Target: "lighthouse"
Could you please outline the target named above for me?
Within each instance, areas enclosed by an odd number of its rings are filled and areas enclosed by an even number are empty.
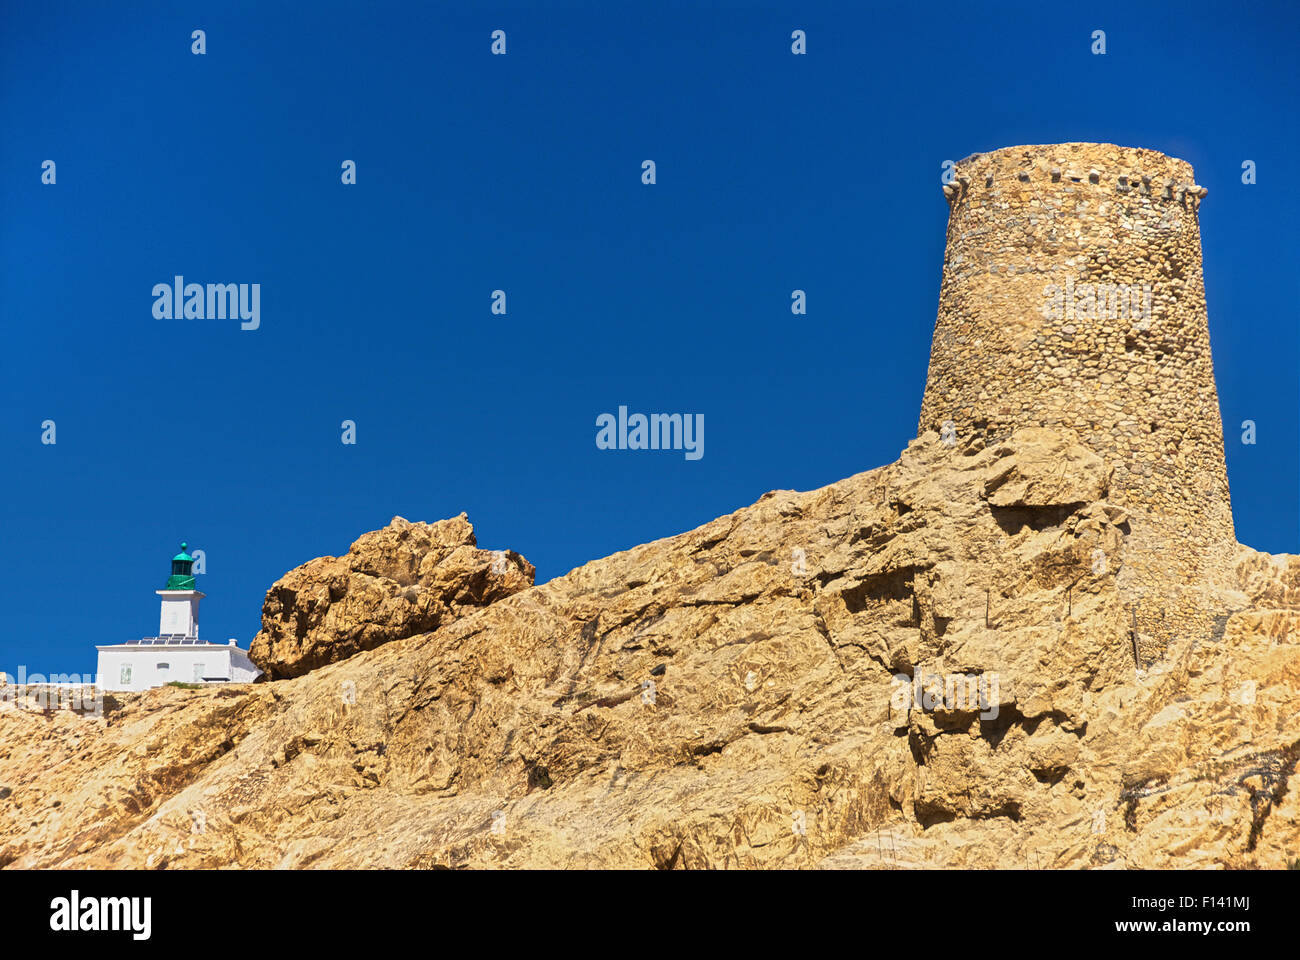
[[[199,602],[205,595],[196,589],[192,570],[194,559],[188,552],[188,544],[182,540],[180,552],[172,558],[170,575],[164,588],[155,592],[162,598],[160,615],[159,638],[168,637],[198,640],[198,624]]]
[[[193,569],[195,560],[186,542],[182,542],[180,552],[172,557],[170,574],[164,587],[154,592],[161,598],[158,635],[118,644],[97,646],[99,686],[107,691],[137,691],[167,684],[204,685],[215,683],[251,682],[262,673],[233,639],[224,644],[207,643],[199,638],[199,605],[205,594],[197,589]]]

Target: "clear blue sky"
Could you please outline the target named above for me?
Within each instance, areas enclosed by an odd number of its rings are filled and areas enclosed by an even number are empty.
[[[467,511],[485,548],[518,548],[547,580],[589,560],[698,525],[777,488],[810,489],[894,460],[915,432],[938,296],[947,208],[938,185],[943,161],[1023,142],[1106,141],[1158,149],[1190,161],[1210,193],[1201,213],[1207,295],[1238,539],[1262,550],[1298,551],[1298,137],[1297,4],[1044,4],[968,6],[585,4],[377,3],[133,3],[5,3],[0,10],[0,504],[0,670],[93,672],[94,646],[156,632],[158,589],[181,538],[207,551],[202,634],[249,643],[269,584],[307,558],[336,553],[395,515],[430,521]],[[597,450],[595,418],[623,403],[632,411],[703,413],[706,455]],[[244,332],[234,320],[155,320],[151,288],[179,273],[191,281],[261,283],[261,329]],[[792,289],[808,291],[808,316],[790,314]],[[807,30],[808,55],[790,54],[792,29]],[[507,56],[488,53],[495,28],[507,30]],[[506,290],[508,315],[490,314],[490,293]],[[1107,31],[1107,55],[1090,54],[1092,30]],[[1242,445],[1240,422],[1256,420],[1258,444]],[[357,445],[340,443],[342,420],[357,422]],[[206,30],[207,54],[190,54],[193,29]],[[340,183],[342,161],[357,162],[358,184]],[[57,162],[57,184],[41,185],[42,161]],[[1258,184],[1239,182],[1245,159],[1257,162]],[[657,162],[657,184],[640,183],[644,159]],[[57,444],[39,442],[45,419],[57,422]]]

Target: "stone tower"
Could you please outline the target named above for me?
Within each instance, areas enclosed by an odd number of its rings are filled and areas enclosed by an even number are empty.
[[[1067,428],[1115,467],[1109,499],[1130,513],[1130,529],[1116,579],[1132,615],[1143,661],[1159,657],[1174,634],[1201,634],[1213,626],[1205,586],[1222,575],[1235,544],[1225,465],[1222,427],[1212,366],[1202,273],[1198,210],[1207,190],[1195,184],[1190,164],[1155,151],[1102,144],[1072,143],[1005,148],[963,159],[944,190],[950,209],[940,301],[918,429],[999,440],[1021,425]]]

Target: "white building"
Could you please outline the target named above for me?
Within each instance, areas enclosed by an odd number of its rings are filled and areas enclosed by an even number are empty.
[[[196,589],[192,569],[194,559],[187,551],[188,544],[182,543],[181,552],[172,559],[172,572],[164,589],[155,591],[161,598],[159,635],[114,645],[97,646],[99,686],[106,691],[138,691],[176,681],[197,684],[252,681],[262,673],[232,639],[224,644],[207,643],[198,638],[199,601],[206,595]]]

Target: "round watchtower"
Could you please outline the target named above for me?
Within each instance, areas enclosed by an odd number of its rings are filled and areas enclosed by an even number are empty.
[[[1000,439],[1020,425],[1068,428],[1115,467],[1109,499],[1127,509],[1132,517],[1120,583],[1133,607],[1148,658],[1158,656],[1172,631],[1203,625],[1209,616],[1196,588],[1221,570],[1235,543],[1224,458],[1222,427],[1212,367],[1201,263],[1198,208],[1207,191],[1195,183],[1190,164],[1155,151],[1104,144],[1070,143],[1005,148],[961,160],[944,191],[950,210],[940,301],[918,429]]]

